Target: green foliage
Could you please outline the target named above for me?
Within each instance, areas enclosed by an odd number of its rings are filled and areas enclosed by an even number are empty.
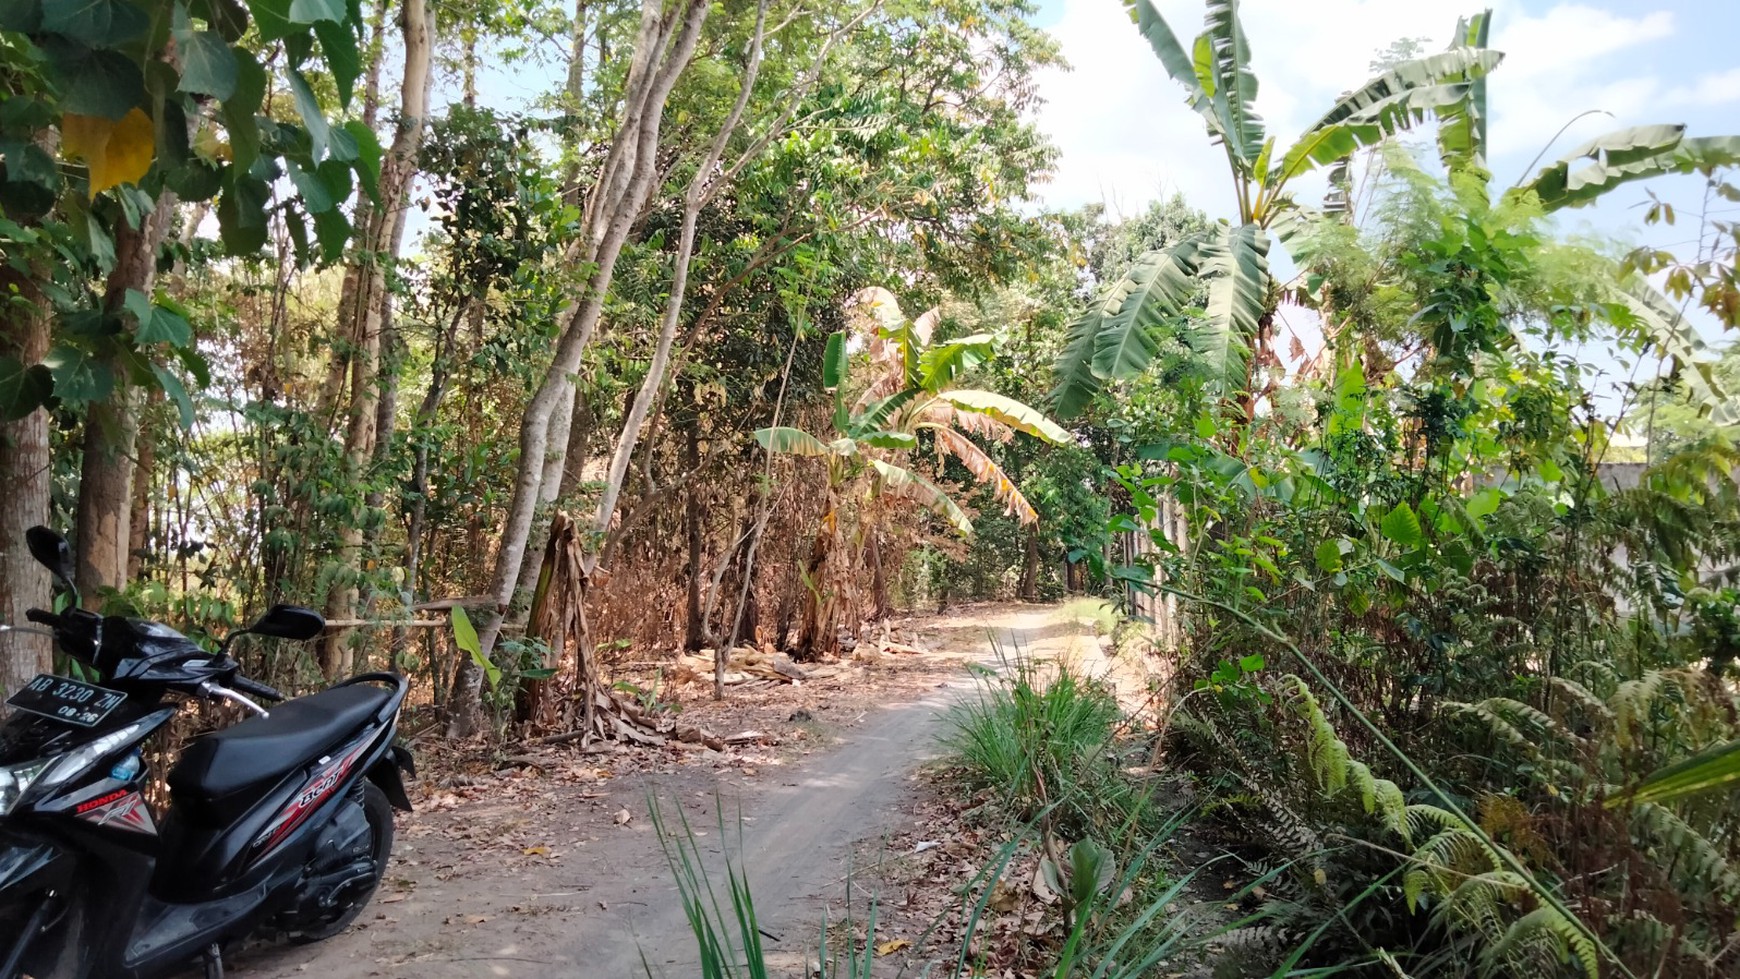
[[[1117,777],[1113,741],[1123,716],[1111,691],[1095,681],[1080,678],[1067,668],[1044,665],[1017,657],[1002,674],[982,674],[977,697],[952,707],[947,718],[951,729],[943,740],[963,767],[968,784],[994,790],[1008,810],[1024,821],[1045,812],[1062,835],[1073,837],[1117,827],[1137,813],[1138,796]]]

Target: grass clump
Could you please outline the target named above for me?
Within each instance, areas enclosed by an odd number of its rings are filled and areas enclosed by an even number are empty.
[[[1047,811],[1051,828],[1074,839],[1125,826],[1142,813],[1143,805],[1136,788],[1116,770],[1114,741],[1123,728],[1123,715],[1112,689],[1098,681],[1078,676],[1067,667],[1018,657],[1000,672],[981,668],[979,692],[951,708],[944,740],[969,788],[993,791],[1012,816],[1023,821]]]

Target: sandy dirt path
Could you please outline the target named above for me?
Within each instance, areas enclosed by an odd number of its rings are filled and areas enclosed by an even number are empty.
[[[260,948],[231,959],[231,975],[271,979],[318,975],[321,979],[503,977],[525,979],[646,977],[642,954],[655,976],[691,979],[697,952],[647,809],[650,795],[672,823],[679,804],[717,867],[721,852],[717,800],[724,802],[727,847],[748,871],[772,961],[795,976],[816,953],[818,923],[825,908],[836,922],[843,913],[844,884],[853,847],[896,829],[919,768],[938,755],[943,710],[975,685],[962,663],[991,658],[988,634],[1040,655],[1098,654],[1090,626],[1051,607],[1001,606],[954,619],[938,630],[937,651],[954,660],[900,704],[846,708],[856,716],[831,719],[833,746],[785,764],[720,769],[696,765],[579,785],[551,783],[506,802],[476,801],[445,811],[418,814],[403,822],[387,882],[358,927],[319,946]]]

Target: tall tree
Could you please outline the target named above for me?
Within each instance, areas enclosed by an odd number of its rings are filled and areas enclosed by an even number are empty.
[[[355,240],[346,271],[339,312],[340,348],[350,353],[350,403],[345,435],[345,478],[354,483],[362,481],[377,455],[377,443],[391,436],[382,430],[382,387],[393,383],[382,372],[384,338],[393,314],[393,300],[387,278],[402,249],[406,220],[406,197],[418,169],[418,155],[428,124],[435,14],[424,0],[406,0],[399,12],[403,63],[395,135],[382,161],[377,200],[360,200],[357,206]],[[356,615],[366,514],[354,513],[342,528],[339,561],[344,568],[328,599],[328,618],[343,620]],[[319,665],[329,678],[349,672],[354,658],[345,631],[332,630],[322,639]]]
[[[485,658],[491,653],[517,589],[544,476],[553,415],[569,400],[574,374],[600,320],[621,251],[654,186],[666,99],[695,54],[710,7],[704,0],[644,0],[612,142],[585,208],[581,236],[568,251],[569,262],[594,270],[558,319],[562,325],[550,367],[525,409],[520,427],[519,454],[511,504],[496,556],[491,593],[496,603],[478,633]],[[457,737],[471,733],[478,726],[482,672],[476,663],[462,664],[448,731]]]

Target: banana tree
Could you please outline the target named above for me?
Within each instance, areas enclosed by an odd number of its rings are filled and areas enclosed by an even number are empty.
[[[843,539],[842,512],[850,490],[861,487],[865,513],[877,514],[881,500],[906,499],[928,508],[964,536],[972,534],[972,521],[947,491],[903,462],[920,446],[920,437],[929,434],[939,457],[955,457],[1024,526],[1037,521],[1037,513],[1012,479],[970,435],[1006,443],[1019,433],[1062,445],[1070,436],[1037,409],[995,392],[954,387],[957,380],[992,356],[992,336],[983,333],[944,342],[932,338],[941,313],[933,308],[912,321],[906,318],[893,294],[873,286],[854,297],[855,331],[866,344],[869,376],[853,400],[847,400],[849,331],[830,335],[823,363],[823,382],[835,401],[831,436],[825,439],[795,427],[767,427],[754,433],[759,444],[770,452],[819,458],[825,461],[827,505],[809,557],[801,571],[807,596],[795,653],[809,659],[834,648],[840,590],[830,586],[830,578],[841,578],[831,567]],[[874,515],[861,523],[856,538],[870,565],[876,612],[885,613],[887,604]]]
[[[1588,205],[1627,183],[1664,175],[1704,172],[1740,163],[1740,135],[1688,137],[1683,123],[1629,127],[1608,132],[1585,142],[1506,191],[1509,196],[1531,195],[1545,213]],[[1717,424],[1740,422],[1740,410],[1715,381],[1710,351],[1696,329],[1672,301],[1640,274],[1622,272],[1609,284],[1607,300],[1633,321],[1635,335],[1649,338]],[[1491,180],[1486,165],[1486,84],[1478,78],[1460,103],[1438,110],[1440,159],[1448,173],[1486,185]],[[1451,46],[1485,50],[1490,30],[1490,10],[1458,23]]]
[[[1238,218],[1142,257],[1073,324],[1057,366],[1059,383],[1053,395],[1060,416],[1079,414],[1106,382],[1132,377],[1147,368],[1167,333],[1180,332],[1209,372],[1211,390],[1237,403],[1248,421],[1254,412],[1253,378],[1258,369],[1275,361],[1269,349],[1273,316],[1280,291],[1269,270],[1271,231],[1284,238],[1285,219],[1297,210],[1290,191],[1296,177],[1335,163],[1431,116],[1455,118],[1471,129],[1484,126],[1468,99],[1503,56],[1480,45],[1461,43],[1446,51],[1395,65],[1339,99],[1289,147],[1280,150],[1255,109],[1258,86],[1236,0],[1208,0],[1204,29],[1187,48],[1149,0],[1124,0],[1127,10],[1169,75],[1184,87],[1187,103],[1203,118],[1209,134],[1224,150],[1237,199]]]

